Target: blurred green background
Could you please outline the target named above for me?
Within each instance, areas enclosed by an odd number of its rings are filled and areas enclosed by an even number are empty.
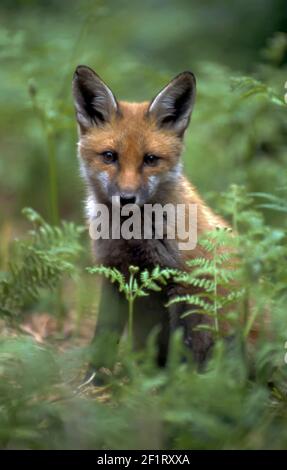
[[[274,92],[283,98],[286,75],[286,36],[274,33],[285,32],[287,23],[287,9],[285,0],[243,0],[230,2],[226,0],[148,0],[144,2],[121,0],[66,1],[2,0],[0,7],[0,81],[0,179],[1,223],[12,219],[14,228],[21,220],[20,211],[23,206],[31,206],[53,221],[51,205],[58,205],[59,216],[82,222],[83,186],[78,174],[76,154],[76,128],[71,93],[71,81],[74,69],[80,63],[92,66],[111,87],[120,99],[139,101],[151,98],[174,75],[188,68],[196,74],[198,82],[198,97],[193,119],[186,140],[185,164],[188,175],[203,194],[226,189],[230,183],[245,183],[250,190],[272,190],[286,182],[286,143],[283,139],[286,128],[285,110],[280,109],[260,94],[247,102],[239,101],[239,94],[232,91],[232,77],[250,75],[273,87]]]
[[[0,0],[0,314],[0,448],[110,448],[174,449],[191,448],[287,448],[286,365],[283,361],[286,345],[287,266],[286,261],[287,127],[284,83],[287,79],[287,0],[91,0],[62,1],[18,0]],[[98,281],[84,269],[92,263],[87,232],[80,238],[85,190],[79,175],[76,153],[77,134],[71,92],[72,75],[78,64],[90,65],[105,80],[119,99],[138,101],[150,99],[176,74],[188,68],[196,74],[198,86],[197,104],[186,137],[184,160],[186,174],[212,207],[234,221],[239,227],[245,294],[256,301],[245,315],[246,334],[239,347],[228,355],[219,340],[209,369],[203,375],[180,361],[180,341],[172,346],[169,367],[164,371],[155,370],[149,350],[140,365],[127,355],[120,358],[124,365],[108,390],[104,388],[100,394],[92,387],[78,387],[87,367],[87,347],[94,328],[98,298]],[[249,364],[242,352],[250,346],[247,335],[257,315],[260,323],[260,337]],[[32,211],[28,211],[29,225],[22,213],[23,207],[32,207],[52,225],[64,219],[76,224],[53,229]],[[272,314],[272,341],[262,325],[266,304]],[[265,207],[245,194],[258,191],[267,193]],[[27,236],[31,223],[39,229]],[[233,184],[245,186],[246,191],[235,186],[223,196]],[[241,335],[242,324],[235,324]]]

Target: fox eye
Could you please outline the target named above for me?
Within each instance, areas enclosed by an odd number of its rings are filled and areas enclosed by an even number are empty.
[[[112,151],[105,151],[100,155],[102,155],[104,163],[108,164],[112,164],[116,162],[118,158],[118,156],[116,152]]]
[[[146,154],[144,157],[144,164],[147,166],[153,167],[157,165],[160,159],[160,157],[158,157],[152,154]]]

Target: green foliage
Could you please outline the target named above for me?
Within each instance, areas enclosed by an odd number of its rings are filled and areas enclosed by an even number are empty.
[[[239,288],[235,283],[239,277],[237,263],[235,260],[236,252],[235,253],[236,240],[232,239],[228,229],[223,228],[205,234],[198,242],[203,249],[206,255],[205,257],[197,257],[187,262],[189,272],[177,273],[174,279],[177,283],[193,287],[196,292],[199,288],[200,291],[191,295],[184,295],[178,296],[171,300],[168,305],[179,303],[183,301],[191,305],[190,311],[185,313],[184,316],[196,313],[207,315],[212,318],[212,324],[203,324],[198,326],[197,329],[207,329],[213,332],[215,337],[224,333],[220,329],[220,321],[232,318],[235,314],[229,309],[226,315],[220,315],[220,311],[226,310],[242,297],[244,294],[243,286]]]
[[[273,188],[283,185],[284,175],[279,170],[286,162],[286,121],[285,106],[276,106],[270,100],[268,90],[272,90],[271,95],[283,101],[286,70],[284,64],[284,44],[286,33],[274,37],[271,24],[278,22],[277,13],[283,0],[262,0],[259,8],[245,0],[232,5],[223,0],[207,7],[201,2],[165,2],[163,16],[161,4],[154,0],[127,6],[126,0],[114,1],[104,5],[101,0],[91,2],[81,0],[69,7],[69,22],[64,7],[55,10],[37,2],[8,9],[1,2],[1,15],[4,24],[0,29],[0,53],[3,60],[0,75],[2,85],[0,93],[0,137],[2,158],[0,162],[1,193],[10,206],[3,213],[15,217],[23,206],[32,206],[54,224],[59,216],[80,218],[81,203],[77,161],[75,157],[76,129],[71,92],[71,81],[76,65],[85,63],[93,67],[111,87],[118,99],[142,100],[151,99],[179,70],[192,69],[198,78],[198,96],[190,128],[186,137],[185,165],[188,175],[203,193],[226,190],[231,183],[245,184],[250,191],[273,192]],[[265,92],[253,94],[248,100],[241,98],[239,91],[230,92],[230,76],[239,82],[259,83]],[[234,37],[239,18],[244,18],[245,27],[244,42],[240,33]],[[263,64],[258,64],[262,47],[269,51]],[[224,28],[211,19],[224,17]],[[255,39],[257,28],[261,30],[259,42]],[[226,48],[230,34],[233,48]],[[273,41],[266,46],[266,40],[272,33]],[[46,18],[39,28],[39,15]],[[272,30],[263,32],[267,23]],[[277,61],[271,60],[271,56],[281,57]],[[18,198],[8,197],[15,191]],[[254,15],[258,23],[255,29]]]
[[[148,295],[148,291],[160,291],[161,287],[159,286],[167,285],[167,280],[171,278],[172,274],[174,274],[178,271],[166,268],[162,269],[155,267],[150,273],[147,269],[140,273],[140,280],[139,282],[135,276],[139,271],[139,267],[134,266],[130,266],[129,269],[130,276],[128,282],[122,273],[115,268],[110,268],[102,265],[88,268],[88,271],[93,274],[100,274],[104,276],[113,283],[117,283],[118,285],[119,292],[123,292],[127,301],[134,301],[136,298]]]
[[[232,85],[232,90],[238,92],[241,99],[245,99],[258,94],[271,101],[270,102],[280,106],[285,106],[284,97],[279,95],[275,93],[273,89],[260,81],[248,76],[246,77],[242,77],[234,78],[231,83]]]
[[[265,199],[265,203],[260,203],[262,204],[258,205],[259,208],[268,209],[285,213],[287,212],[287,206],[286,197],[281,196],[282,192],[285,193],[287,192],[286,188],[281,188],[281,192],[280,196],[274,194],[264,193],[253,193],[252,195],[259,198],[263,199],[263,202]]]
[[[129,266],[129,278],[127,282],[122,273],[115,268],[111,268],[103,266],[96,266],[87,270],[93,274],[100,274],[104,276],[112,282],[117,284],[119,292],[123,293],[128,303],[129,319],[129,341],[132,345],[133,320],[134,310],[134,303],[136,298],[146,296],[148,295],[148,291],[160,291],[163,286],[167,285],[167,281],[176,273],[176,270],[165,268],[166,269],[161,269],[157,266],[150,272],[146,270],[140,273],[140,279],[138,280],[136,276],[140,269],[136,266]]]
[[[274,34],[267,42],[267,47],[263,51],[262,55],[270,62],[275,65],[279,65],[283,62],[286,55],[287,49],[287,37],[285,33],[280,32]]]
[[[170,360],[166,370],[160,372],[150,364],[148,350],[141,363],[131,362],[129,381],[115,381],[108,390],[99,391],[93,395],[92,386],[74,389],[60,378],[68,355],[63,356],[61,360],[53,352],[35,345],[30,341],[10,340],[1,342],[1,385],[0,389],[1,409],[1,429],[0,440],[2,448],[57,449],[206,449],[266,449],[285,448],[287,443],[286,424],[286,397],[283,390],[269,391],[265,384],[260,382],[263,368],[257,367],[258,380],[248,381],[248,370],[238,347],[228,352],[222,343],[218,342],[214,357],[205,373],[199,373],[188,365],[180,363],[178,352],[181,347],[181,338],[174,337]],[[17,388],[13,381],[17,373]]]
[[[1,4],[0,51],[1,64],[0,117],[0,204],[0,255],[1,263],[0,286],[0,447],[4,449],[127,449],[287,449],[286,327],[287,286],[286,199],[287,134],[286,119],[286,33],[275,32],[286,30],[285,0],[236,1],[172,1],[80,0],[72,4],[67,1],[3,0]],[[6,339],[5,318],[21,319],[24,312],[39,311],[48,289],[62,290],[62,302],[75,313],[79,326],[95,309],[89,298],[97,290],[94,278],[83,271],[70,286],[65,283],[65,278],[90,262],[88,246],[79,260],[82,208],[82,195],[76,156],[76,130],[71,93],[71,80],[74,69],[80,62],[92,66],[111,87],[118,98],[136,101],[150,99],[179,71],[191,69],[197,76],[197,101],[186,139],[184,158],[185,172],[214,209],[227,218],[236,236],[219,231],[200,241],[202,247],[213,256],[210,262],[203,257],[194,259],[185,273],[157,269],[140,273],[136,267],[131,267],[129,280],[113,268],[94,267],[90,271],[104,276],[116,284],[126,298],[131,321],[135,299],[160,289],[171,279],[205,289],[202,296],[196,294],[185,299],[203,315],[209,315],[215,339],[215,349],[205,370],[198,372],[191,362],[182,363],[182,338],[177,334],[172,338],[167,367],[159,371],[154,363],[155,337],[151,335],[146,350],[135,356],[127,347],[108,386],[97,390],[87,383],[79,385],[87,367],[88,348],[77,348],[66,339],[60,352],[48,343],[40,345],[16,331],[18,336]],[[31,210],[24,212],[34,228],[27,238],[22,237],[26,227],[19,215],[22,207],[33,206],[46,220]],[[227,266],[234,258],[222,251],[223,240],[235,250],[239,265],[230,271]],[[230,327],[234,340],[229,342],[222,328],[223,320]],[[249,340],[254,328],[258,332],[255,344]],[[77,225],[58,222],[63,218],[77,221]],[[217,314],[222,306],[229,307],[222,317]],[[15,232],[20,238],[9,247]],[[54,313],[49,302],[46,311]]]
[[[19,314],[28,301],[38,299],[40,288],[55,288],[64,274],[76,272],[73,262],[81,249],[79,238],[83,228],[71,223],[63,222],[60,227],[55,227],[48,224],[32,209],[24,209],[23,212],[27,219],[34,225],[34,229],[30,233],[28,240],[17,240],[14,244],[11,255],[11,260],[9,264],[9,272],[1,272],[0,287],[0,310],[2,314],[12,316]]]
[[[221,230],[213,232],[201,240],[201,245],[215,259],[196,258],[188,264],[191,271],[183,273],[158,268],[140,273],[136,267],[130,267],[130,277],[127,281],[119,271],[101,266],[88,269],[94,274],[103,275],[116,284],[129,300],[161,288],[170,280],[187,283],[204,288],[209,301],[203,304],[198,296],[186,300],[198,306],[203,314],[210,315],[214,319],[215,347],[212,357],[205,370],[199,373],[191,362],[181,363],[183,347],[182,338],[178,334],[172,337],[167,367],[160,371],[154,364],[154,335],[150,337],[146,350],[135,356],[130,349],[124,349],[120,357],[122,361],[107,387],[96,389],[88,382],[79,386],[79,370],[85,370],[87,350],[74,348],[60,355],[48,346],[39,346],[33,341],[21,338],[2,339],[0,343],[0,406],[1,421],[0,444],[2,448],[57,449],[83,448],[94,449],[108,448],[113,449],[136,448],[159,449],[230,449],[287,448],[286,422],[286,366],[284,362],[286,337],[285,319],[286,303],[286,263],[278,263],[278,258],[286,258],[286,228],[271,227],[266,224],[253,199],[242,187],[233,186],[228,193],[222,194],[220,202],[221,209],[237,228],[237,236],[231,236],[230,232]],[[48,226],[35,212],[29,212],[29,217],[37,226],[33,232],[33,247],[45,246],[45,252],[55,250],[59,264],[58,254],[72,255],[75,251],[63,239],[63,231]],[[230,289],[230,295],[222,296],[218,288],[230,285],[230,280],[240,282],[239,297],[246,309],[244,323],[239,322],[240,311],[234,308],[235,318],[224,318],[232,325],[234,340],[230,343],[222,338],[219,315],[214,315],[224,303],[229,304],[237,295],[238,289]],[[230,272],[225,266],[233,257],[221,249],[226,246],[227,238],[240,258],[240,269]],[[259,321],[259,335],[255,347],[249,351],[248,337],[255,320]],[[272,321],[265,330],[263,319],[265,306],[271,307]],[[255,307],[246,303],[246,296],[256,301]],[[73,244],[78,243],[73,229]]]

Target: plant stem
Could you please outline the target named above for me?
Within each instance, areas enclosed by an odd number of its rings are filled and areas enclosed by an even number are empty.
[[[237,204],[238,198],[237,200],[238,192],[237,187],[235,187],[234,192],[235,192],[234,199],[233,211],[232,218],[232,222],[233,228],[236,234],[237,232],[238,234],[238,220],[237,222],[238,210]]]
[[[244,297],[243,308],[243,323],[244,327],[243,334],[244,337],[247,337],[251,329],[256,318],[258,312],[256,308],[254,308],[253,313],[252,312],[250,316],[249,313],[249,303],[250,305],[249,296],[249,290],[250,289],[246,288],[246,292]]]
[[[45,136],[47,144],[48,165],[49,185],[49,200],[50,220],[53,225],[58,225],[60,221],[59,214],[58,187],[57,173],[56,152],[55,137],[53,133],[49,128],[49,123],[44,109],[39,104],[35,94],[31,95],[34,110],[36,115],[37,115],[42,126],[43,132]],[[63,318],[64,314],[62,298],[62,286],[60,282],[56,292],[56,305],[58,321],[62,327],[63,325]]]
[[[130,349],[132,349],[133,343],[133,312],[134,302],[136,295],[134,291],[134,271],[130,269],[130,275],[128,293],[127,297],[129,309],[128,307],[128,340]]]
[[[56,149],[54,137],[51,132],[46,132],[47,140],[48,159],[49,165],[49,176],[50,198],[50,205],[51,221],[53,225],[58,225],[59,221],[58,200],[57,172],[56,159]]]
[[[216,334],[220,333],[219,332],[219,328],[217,302],[217,266],[216,262],[217,252],[217,248],[215,244],[214,253],[214,323]]]
[[[63,297],[63,291],[62,284],[60,281],[59,284],[56,289],[55,295],[56,307],[56,314],[58,325],[60,331],[63,331],[65,315],[65,311],[64,304],[62,297]]]
[[[55,137],[51,129],[49,129],[49,123],[45,111],[38,103],[37,97],[34,94],[32,97],[32,102],[35,113],[37,115],[42,126],[43,132],[44,132],[47,144],[48,165],[49,185],[49,196],[50,216],[50,220],[52,224],[57,225],[59,222],[59,215],[58,192],[57,171],[56,156],[56,152]]]
[[[134,299],[132,296],[129,298],[128,305],[129,303],[128,318],[128,338],[130,349],[132,349],[133,345],[133,319],[134,303]]]

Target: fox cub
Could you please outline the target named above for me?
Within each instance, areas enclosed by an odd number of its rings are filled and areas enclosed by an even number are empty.
[[[197,205],[197,235],[227,224],[207,207],[195,189],[182,173],[181,157],[184,133],[189,123],[195,100],[196,82],[194,75],[188,71],[179,74],[149,102],[133,103],[118,101],[111,90],[92,69],[86,66],[78,66],[73,77],[73,92],[79,136],[78,148],[81,171],[87,186],[87,216],[90,223],[97,214],[97,204],[104,204],[111,209],[113,199],[122,207],[129,204],[138,206],[141,210],[145,204]],[[191,306],[180,303],[166,309],[166,302],[175,295],[186,293],[186,286],[168,285],[164,291],[140,298],[135,306],[134,331],[134,343],[136,348],[144,347],[148,335],[154,327],[158,327],[158,365],[164,365],[167,358],[170,333],[179,327],[182,331],[184,342],[191,351],[195,361],[200,365],[204,362],[212,345],[212,339],[208,330],[194,330],[195,326],[208,321],[207,317],[196,313],[183,316],[186,309],[191,310]],[[170,239],[165,236],[161,239],[152,238],[130,239],[108,237],[92,241],[97,263],[117,268],[127,276],[129,265],[139,266],[141,270],[150,269],[156,266],[185,269],[187,260],[204,255],[199,244],[191,249],[179,250],[179,238]],[[113,285],[104,281],[93,347],[93,368],[111,367],[116,357],[117,345],[127,322],[127,308],[124,300]]]

